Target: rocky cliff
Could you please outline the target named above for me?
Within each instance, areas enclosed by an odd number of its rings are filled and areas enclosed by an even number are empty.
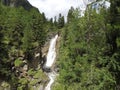
[[[21,6],[27,10],[31,10],[29,9],[33,8],[31,4],[26,0],[0,0],[3,4],[11,7],[20,7]]]

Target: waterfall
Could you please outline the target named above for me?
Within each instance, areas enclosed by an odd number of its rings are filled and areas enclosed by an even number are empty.
[[[45,90],[51,90],[51,86],[53,83],[56,76],[56,74],[53,70],[53,72],[51,72],[47,74],[50,80],[46,87],[45,86]]]
[[[49,50],[47,56],[46,65],[45,63],[45,68],[51,68],[55,60],[56,56],[56,50],[55,49],[56,43],[58,36],[57,34],[55,37],[51,39],[50,44]],[[56,76],[56,72],[55,74],[54,70],[52,70],[48,73],[47,74],[50,80],[46,87],[45,86],[45,90],[51,90],[51,86],[53,83]]]

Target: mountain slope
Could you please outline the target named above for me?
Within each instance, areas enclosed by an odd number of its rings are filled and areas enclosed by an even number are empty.
[[[13,7],[17,7],[21,6],[25,8],[27,10],[28,10],[32,8],[33,8],[31,4],[30,6],[30,3],[26,0],[1,0],[1,2],[5,5]]]

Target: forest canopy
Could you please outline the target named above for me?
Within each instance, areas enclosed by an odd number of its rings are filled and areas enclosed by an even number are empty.
[[[36,8],[29,8],[29,11],[22,6],[16,7],[10,7],[8,4],[7,6],[0,3],[0,79],[8,82],[12,86],[10,90],[31,90],[28,85],[28,84],[32,86],[36,85],[36,83],[41,83],[41,80],[46,78],[44,73],[41,68],[38,72],[35,66],[36,65],[30,66],[33,61],[34,63],[34,58],[35,50],[40,53],[39,64],[43,59],[41,51],[45,43],[49,40],[50,36],[59,33],[60,39],[60,45],[58,59],[56,64],[59,68],[59,75],[57,79],[52,88],[52,90],[119,90],[120,88],[120,30],[120,0],[110,0],[111,6],[107,10],[105,7],[101,7],[98,14],[96,10],[91,8],[91,5],[88,6],[83,17],[80,16],[80,10],[78,9],[71,8],[68,13],[67,18],[67,22],[64,22],[64,18],[60,13],[58,20],[53,21],[52,17],[49,21],[46,17],[44,13],[40,13]],[[25,64],[26,65],[25,60],[29,68],[26,75],[20,76],[22,71],[19,68]],[[27,76],[35,78],[32,83]],[[41,77],[39,82],[38,79],[39,75]]]

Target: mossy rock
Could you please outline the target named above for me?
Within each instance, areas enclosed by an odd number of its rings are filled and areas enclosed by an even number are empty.
[[[39,70],[35,73],[34,78],[39,78],[46,79],[46,75],[44,74],[42,70]]]
[[[14,65],[17,67],[20,67],[23,63],[23,61],[19,59],[17,59],[14,61]]]
[[[46,79],[47,76],[46,76],[42,70],[33,71],[33,69],[31,69],[28,71],[28,75],[33,76],[33,78],[38,79],[39,78]]]

